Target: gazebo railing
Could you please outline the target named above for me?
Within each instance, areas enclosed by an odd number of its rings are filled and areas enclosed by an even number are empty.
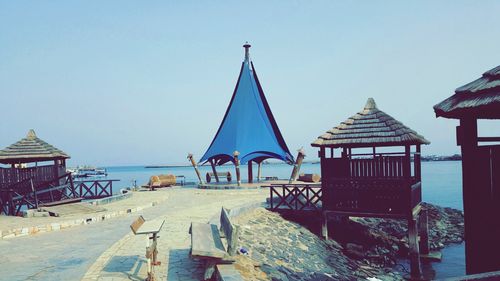
[[[323,181],[324,190],[323,190],[325,205],[325,209],[346,212],[397,215],[406,215],[416,206],[421,202],[421,184],[412,179],[400,178],[381,178],[375,179],[371,178],[367,179],[361,178],[336,178]]]

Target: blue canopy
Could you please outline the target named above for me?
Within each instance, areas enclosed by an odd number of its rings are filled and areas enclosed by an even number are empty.
[[[243,61],[237,84],[221,125],[218,130],[209,148],[200,160],[201,163],[211,162],[217,165],[221,165],[230,161],[234,162],[233,152],[238,150],[240,162],[245,165],[248,161],[262,162],[264,159],[273,158],[281,160],[291,164],[294,161],[284,140],[273,116],[258,79],[252,62],[250,61],[248,52],[249,44],[244,45],[246,50],[244,63]]]

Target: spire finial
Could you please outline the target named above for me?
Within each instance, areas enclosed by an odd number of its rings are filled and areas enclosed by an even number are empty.
[[[371,109],[377,109],[376,103],[375,102],[373,98],[369,98],[367,101],[367,102],[364,109],[370,110]]]
[[[245,61],[249,61],[249,49],[251,46],[248,42],[247,40],[246,42],[243,46],[245,49]]]
[[[28,140],[29,139],[33,139],[37,137],[35,131],[32,129],[30,129],[27,135]]]

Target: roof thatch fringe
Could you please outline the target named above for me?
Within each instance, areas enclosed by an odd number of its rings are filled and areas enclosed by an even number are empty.
[[[363,110],[348,119],[337,126],[329,130],[312,143],[312,146],[345,147],[363,147],[416,144],[429,144],[430,142],[416,132],[407,127],[384,112],[378,109],[373,98],[369,98]]]

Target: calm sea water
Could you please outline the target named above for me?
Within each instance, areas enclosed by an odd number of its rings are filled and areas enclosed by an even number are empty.
[[[439,162],[422,162],[422,191],[423,201],[446,207],[450,207],[463,210],[461,185],[461,161],[441,161]],[[134,181],[139,185],[147,183],[150,176],[160,174],[172,174],[185,176],[186,182],[197,182],[197,177],[192,167],[147,168],[143,166],[128,166],[124,167],[107,167],[108,175],[107,179],[120,179],[120,181],[115,183],[115,193],[121,188],[132,186]],[[464,244],[458,244],[456,245],[451,245],[442,250],[443,259],[440,263],[424,264],[423,268],[427,276],[431,276],[435,278],[442,278],[463,275],[465,275]],[[262,165],[262,176],[276,176],[282,179],[287,179],[290,175],[292,166],[281,164]],[[308,173],[320,173],[320,164],[306,163],[302,165],[301,172]],[[234,175],[234,166],[225,166],[218,168],[218,171],[230,171]],[[201,174],[204,175],[211,170],[211,166],[200,166]],[[241,167],[243,179],[246,177],[246,166]],[[254,164],[254,175],[256,175],[256,167]],[[408,268],[408,263],[404,265]]]

